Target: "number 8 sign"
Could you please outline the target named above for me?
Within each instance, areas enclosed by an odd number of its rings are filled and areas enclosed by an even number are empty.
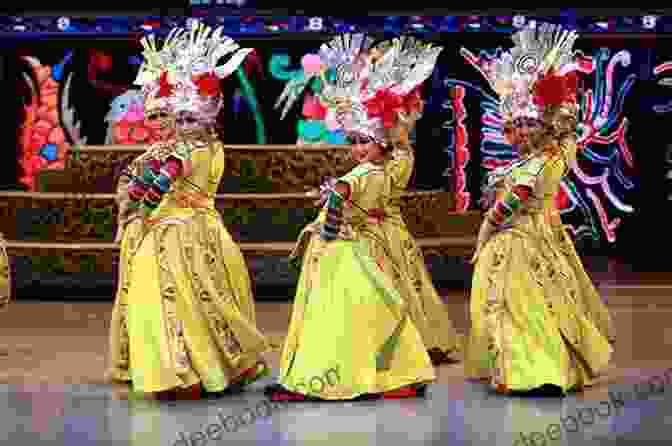
[[[310,17],[308,23],[308,29],[309,29],[313,31],[319,31],[323,30],[323,18],[321,17]]]

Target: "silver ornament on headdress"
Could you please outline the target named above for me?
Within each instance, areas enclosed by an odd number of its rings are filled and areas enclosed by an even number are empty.
[[[507,117],[539,117],[539,111],[532,101],[532,93],[535,82],[544,76],[550,71],[559,72],[575,62],[578,53],[572,49],[579,35],[574,31],[569,31],[558,25],[546,23],[537,25],[532,24],[511,36],[515,46],[507,51],[499,50],[493,58],[483,54],[478,58],[464,48],[460,49],[461,54],[480,71],[500,98],[500,112]]]
[[[194,19],[188,31],[182,28],[175,28],[171,30],[160,49],[153,34],[142,39],[144,61],[134,83],[141,86],[148,100],[154,99],[159,88],[159,79],[165,73],[174,85],[174,95],[156,100],[169,108],[178,108],[182,110],[190,110],[197,114],[201,112],[209,116],[216,113],[221,104],[221,98],[203,98],[193,80],[194,76],[212,73],[219,79],[225,79],[237,69],[252,49],[241,48],[232,38],[222,35],[223,26],[215,30]],[[227,55],[232,55],[226,63],[219,65],[220,60]]]
[[[443,48],[424,43],[412,37],[403,36],[372,47],[374,40],[362,34],[345,34],[336,37],[321,46],[318,53],[323,65],[335,76],[328,78],[324,73],[301,77],[289,81],[276,103],[276,109],[284,102],[282,118],[284,118],[292,104],[299,98],[306,86],[316,77],[320,76],[323,83],[320,99],[335,116],[346,132],[356,132],[370,137],[380,142],[384,141],[385,133],[381,119],[369,117],[364,103],[379,91],[392,88],[395,93],[402,96],[408,94],[431,75],[439,55]],[[344,102],[348,104],[347,110],[342,109]]]

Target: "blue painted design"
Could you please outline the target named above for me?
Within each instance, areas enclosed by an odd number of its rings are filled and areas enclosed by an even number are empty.
[[[327,143],[329,144],[340,145],[344,145],[348,144],[348,141],[344,132],[339,130],[340,131],[329,131],[327,135]]]
[[[58,159],[58,155],[57,146],[54,144],[45,144],[40,150],[40,156],[44,159],[50,162],[56,161]]]
[[[66,53],[66,54],[61,62],[57,64],[52,67],[51,76],[54,81],[60,82],[63,78],[65,66],[71,61],[73,55],[73,51],[71,50]]]
[[[303,126],[302,137],[309,140],[319,140],[327,130],[323,122],[316,120],[305,120]]]

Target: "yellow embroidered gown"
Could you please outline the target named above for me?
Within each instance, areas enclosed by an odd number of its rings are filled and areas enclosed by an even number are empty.
[[[6,251],[4,238],[1,232],[0,234],[0,311],[4,311],[7,307],[11,299],[11,274],[9,260]]]
[[[392,278],[394,268],[387,254],[382,227],[365,216],[365,210],[385,208],[390,191],[390,184],[382,166],[365,163],[358,166],[339,180],[350,184],[351,199],[357,205],[344,208],[344,222],[336,241],[323,241],[320,237],[319,228],[327,213],[323,210],[316,222],[304,228],[293,256],[303,256],[302,266],[289,329],[281,356],[280,385],[291,391],[324,399],[347,400],[366,394],[377,394],[409,385],[430,382],[435,378],[433,366],[411,317],[409,311]]]
[[[587,272],[576,250],[574,242],[567,226],[561,224],[557,224],[552,226],[556,235],[554,240],[560,253],[566,256],[567,261],[573,270],[578,282],[577,285],[579,291],[577,295],[577,302],[584,313],[596,326],[602,335],[606,337],[610,343],[614,343],[616,336],[615,329],[611,315],[607,307]],[[497,185],[496,192],[497,197],[501,197],[506,191],[505,185],[502,181],[501,184]],[[549,202],[549,207],[552,206],[551,214],[559,214],[554,201],[552,205]]]
[[[383,225],[391,256],[401,271],[396,276],[399,288],[407,302],[411,316],[422,338],[427,350],[437,350],[444,355],[452,356],[460,350],[459,338],[448,315],[446,306],[438,294],[432,282],[432,278],[427,270],[423,254],[407,227],[403,218],[400,201],[401,196],[408,186],[414,168],[414,156],[411,145],[398,144],[392,152],[392,159],[386,162],[386,172],[391,182],[391,199],[385,209],[385,218]]]
[[[579,303],[586,317],[594,323],[600,332],[604,336],[613,344],[616,338],[616,332],[610,312],[588,274],[576,250],[575,246],[568,229],[564,226],[556,226],[556,239],[558,244],[558,248],[566,257],[578,281],[577,285],[578,289]]]
[[[515,214],[513,222],[486,241],[479,253],[474,272],[470,306],[472,324],[465,362],[465,375],[475,378],[488,378],[493,386],[500,390],[528,391],[550,383],[565,390],[580,389],[606,367],[612,354],[612,349],[607,339],[584,311],[582,277],[563,250],[561,236],[563,228],[555,211],[554,199],[567,168],[564,155],[532,155],[527,161],[514,168],[506,180],[506,188],[521,185],[531,187],[532,193]],[[575,157],[576,149],[575,143],[563,143],[567,154]]]
[[[222,391],[246,370],[263,360],[261,354],[271,348],[265,338],[256,328],[254,307],[250,281],[244,258],[224,226],[214,204],[214,196],[223,173],[225,160],[222,144],[217,141],[209,143],[196,142],[191,157],[193,171],[187,178],[178,178],[147,221],[133,219],[127,222],[121,242],[119,285],[112,317],[110,339],[110,379],[131,382],[136,392],[158,392],[200,383],[206,391],[215,392]],[[120,189],[123,200],[123,184]]]

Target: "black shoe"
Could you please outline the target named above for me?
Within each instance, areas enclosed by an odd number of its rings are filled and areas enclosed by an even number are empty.
[[[556,385],[545,384],[537,388],[527,391],[513,391],[509,394],[512,396],[535,397],[551,397],[555,398],[560,397],[564,397],[565,393],[562,388]]]
[[[208,392],[204,390],[202,392],[202,398],[207,399],[215,399],[237,395],[242,394],[245,390],[245,385],[241,383],[235,383],[221,391],[217,392]]]
[[[354,402],[367,401],[374,401],[382,399],[382,394],[362,394],[350,400],[350,401]]]
[[[264,393],[266,396],[270,396],[275,393],[278,392],[286,391],[286,390],[282,385],[278,384],[273,384],[266,386],[264,389]]]

